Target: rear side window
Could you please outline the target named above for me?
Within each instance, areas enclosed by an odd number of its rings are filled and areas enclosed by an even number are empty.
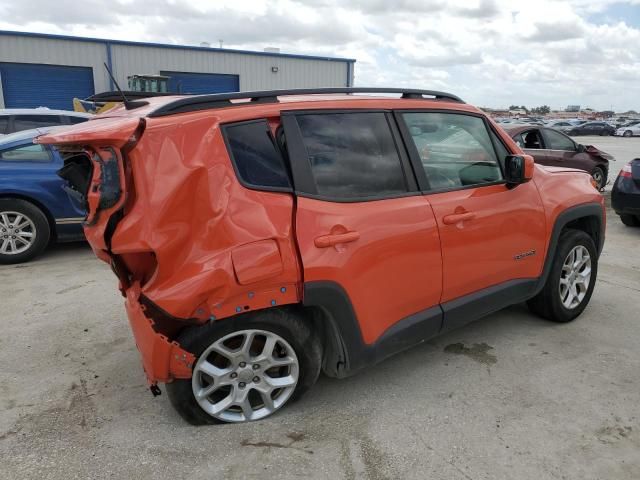
[[[6,134],[8,133],[9,117],[7,116],[0,116],[0,134]]]
[[[45,147],[39,144],[29,144],[1,151],[0,152],[0,161],[11,162],[49,162],[50,158],[49,154]]]
[[[297,116],[297,120],[310,163],[318,194],[335,199],[346,199],[391,196],[404,193],[408,190],[398,152],[385,114],[381,112],[369,112],[367,113],[337,113],[305,114]]]
[[[288,173],[282,156],[276,144],[266,119],[236,124],[226,125],[224,131],[227,145],[238,175],[242,183],[249,187],[291,190],[291,185]]]
[[[54,115],[16,115],[14,118],[14,129],[16,132],[29,129],[48,126],[60,125],[63,123],[60,116]]]

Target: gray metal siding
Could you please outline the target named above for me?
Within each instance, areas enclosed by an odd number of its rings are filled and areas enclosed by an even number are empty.
[[[277,89],[282,88],[301,88],[327,86],[346,86],[348,71],[348,62],[314,60],[280,57],[268,57],[255,55],[170,49],[122,45],[112,45],[113,68],[116,78],[121,85],[126,85],[128,75],[133,73],[144,74],[157,74],[161,71],[175,71],[197,73],[219,73],[240,75],[240,91]],[[278,67],[278,73],[271,72],[274,66]]]
[[[159,74],[160,70],[198,73],[219,73],[240,75],[240,91],[290,88],[336,87],[353,85],[353,64],[343,60],[328,60],[280,56],[255,55],[244,53],[168,48],[157,46],[111,44],[112,66],[116,77],[122,88],[127,88],[127,76],[133,74]],[[33,63],[93,67],[95,92],[110,91],[109,80],[102,63],[108,63],[107,42],[59,39],[6,34],[0,35],[0,62]],[[0,90],[0,108],[4,108],[4,98]],[[278,73],[272,73],[272,67],[278,67]]]
[[[106,91],[109,87],[107,77],[103,74],[104,70],[103,62],[106,62],[106,49],[104,45],[96,43],[78,41],[56,40],[14,36],[0,36],[0,62],[29,63],[38,64],[61,65],[92,67],[94,74],[94,87],[96,92]],[[0,96],[0,108],[4,108],[4,96]]]

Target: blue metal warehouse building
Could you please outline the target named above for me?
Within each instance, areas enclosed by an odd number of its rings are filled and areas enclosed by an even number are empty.
[[[135,42],[19,32],[0,31],[0,108],[25,108],[45,106],[51,108],[72,109],[72,98],[85,98],[95,93],[114,89],[103,65],[109,65],[121,87],[126,88],[128,76],[136,74],[169,75],[169,90],[187,93],[211,93],[275,89],[352,86],[355,60],[351,59],[228,49]]]

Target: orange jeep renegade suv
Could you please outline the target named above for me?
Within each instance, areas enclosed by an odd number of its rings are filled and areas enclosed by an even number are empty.
[[[571,321],[584,310],[593,292],[605,226],[603,200],[585,171],[538,166],[482,112],[448,93],[416,90],[344,88],[164,97],[124,102],[123,106],[82,124],[39,137],[39,142],[58,145],[66,160],[60,174],[86,203],[85,233],[96,255],[113,267],[152,393],[159,394],[158,382],[165,382],[171,403],[190,423],[241,422],[268,417],[313,385],[321,370],[331,377],[344,377],[400,351],[511,304],[526,301],[533,312],[556,322]],[[396,93],[400,98],[360,95],[356,93]]]

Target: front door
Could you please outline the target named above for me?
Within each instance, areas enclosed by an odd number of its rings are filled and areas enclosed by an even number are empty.
[[[305,285],[315,282],[331,282],[341,287],[347,294],[355,312],[364,344],[371,345],[400,320],[427,319],[420,331],[424,338],[440,331],[442,314],[439,305],[442,287],[442,271],[439,236],[435,218],[427,199],[419,193],[405,152],[400,148],[393,118],[390,113],[381,111],[352,112],[290,112],[283,115],[286,140],[297,195],[296,218],[296,234],[303,267]]]
[[[438,224],[442,249],[443,283],[441,302],[445,311],[444,316],[445,327],[449,328],[464,322],[464,318],[447,319],[448,306],[464,304],[467,300],[476,301],[477,308],[492,308],[500,302],[494,301],[482,303],[483,293],[494,295],[504,288],[508,295],[499,298],[505,300],[522,285],[518,280],[536,279],[541,273],[545,244],[545,217],[542,203],[535,184],[531,182],[509,189],[503,179],[501,160],[509,153],[505,145],[482,117],[470,114],[433,112],[404,112],[398,114],[404,135],[410,148],[419,183],[434,212]],[[530,286],[525,280],[521,287]]]

